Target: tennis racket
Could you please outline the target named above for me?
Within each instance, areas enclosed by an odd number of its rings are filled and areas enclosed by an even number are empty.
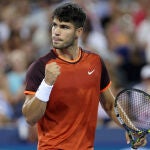
[[[131,149],[138,149],[134,147],[134,144],[137,142],[147,134],[150,133],[150,95],[138,89],[130,88],[132,89],[125,89],[119,92],[116,97],[115,100],[114,108],[116,116],[121,125],[123,126],[128,133],[130,140],[131,145]],[[137,135],[139,136],[134,136]]]

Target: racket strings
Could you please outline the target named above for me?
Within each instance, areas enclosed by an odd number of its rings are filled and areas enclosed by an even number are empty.
[[[133,129],[140,130],[144,131],[150,128],[150,109],[149,111],[150,105],[150,97],[142,93],[135,91],[126,91],[125,93],[121,94],[118,98],[118,107],[120,107],[120,109],[118,108],[121,117],[128,126]]]

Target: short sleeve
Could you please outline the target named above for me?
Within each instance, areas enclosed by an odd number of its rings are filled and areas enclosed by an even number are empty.
[[[110,79],[109,74],[107,70],[106,66],[103,60],[101,58],[101,68],[102,66],[101,71],[102,71],[101,74],[101,78],[100,91],[103,91],[110,83]]]
[[[40,60],[36,61],[32,64],[30,66],[28,70],[27,69],[26,79],[25,84],[26,82],[25,92],[23,93],[28,94],[32,92],[36,92],[36,90],[37,90],[45,75],[45,67],[44,63],[41,62],[43,61],[38,61]]]

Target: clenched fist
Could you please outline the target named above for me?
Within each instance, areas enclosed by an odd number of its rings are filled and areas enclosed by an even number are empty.
[[[52,63],[47,64],[45,68],[45,79],[44,77],[45,82],[49,85],[53,85],[60,73],[60,67],[56,62],[52,62]]]

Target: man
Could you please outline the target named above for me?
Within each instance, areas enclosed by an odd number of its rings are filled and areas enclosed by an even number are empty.
[[[23,106],[23,113],[27,121],[31,125],[38,124],[38,150],[71,150],[69,149],[77,150],[93,150],[95,132],[97,120],[97,116],[100,92],[101,93],[110,98],[106,101],[102,100],[101,102],[104,108],[113,120],[118,123],[113,110],[113,105],[114,99],[110,90],[110,80],[105,66],[101,58],[97,55],[88,51],[83,50],[82,48],[78,46],[78,40],[82,33],[85,20],[86,20],[86,15],[78,5],[70,3],[60,5],[53,13],[52,20],[52,39],[53,49],[46,55],[40,58],[31,65],[27,73],[25,95],[26,93],[26,100]]]

